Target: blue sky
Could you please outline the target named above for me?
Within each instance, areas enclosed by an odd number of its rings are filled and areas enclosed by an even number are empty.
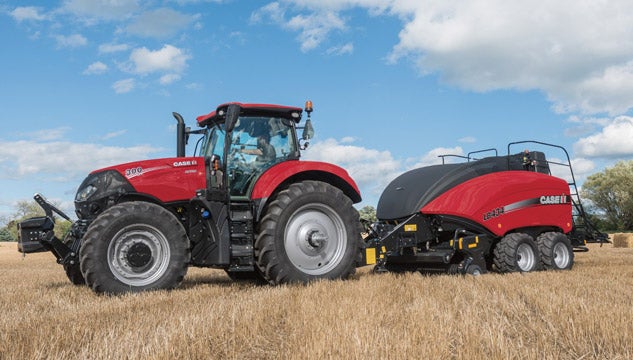
[[[360,185],[366,205],[374,205],[387,182],[408,169],[437,162],[441,153],[463,154],[492,146],[504,153],[507,142],[527,139],[560,144],[569,150],[579,182],[587,176],[633,156],[633,4],[629,1],[527,1],[478,0],[468,1],[354,0],[208,1],[200,0],[148,1],[124,0],[0,1],[0,29],[3,54],[0,58],[0,108],[3,117],[0,139],[0,219],[13,212],[16,201],[29,199],[39,191],[71,212],[74,191],[89,171],[104,166],[141,159],[175,155],[175,122],[170,112],[179,111],[191,126],[197,117],[228,101],[271,103],[301,106],[307,98],[314,101],[313,120],[317,135],[304,157],[337,163],[347,169]]]

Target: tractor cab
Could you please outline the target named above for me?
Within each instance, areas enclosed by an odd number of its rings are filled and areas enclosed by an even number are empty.
[[[265,171],[277,163],[292,159],[299,159],[299,154],[293,121],[285,118],[276,116],[269,117],[244,115],[239,117],[232,132],[227,134],[224,123],[211,124],[198,155],[202,157],[216,159],[221,163],[214,165],[218,168],[223,168],[222,164],[226,164],[226,169],[228,177],[228,188],[231,196],[245,196],[256,178]],[[229,149],[225,154],[225,148]]]
[[[226,188],[232,197],[244,197],[248,195],[257,178],[263,173],[274,165],[281,162],[299,159],[300,155],[300,147],[296,132],[296,125],[301,120],[302,109],[298,108],[273,105],[251,104],[231,104],[222,105],[214,112],[197,118],[199,125],[208,129],[203,139],[198,155],[212,162],[212,167],[214,174],[214,183],[218,186],[226,182]],[[232,119],[228,117],[229,107],[233,108],[237,105],[236,113]],[[305,141],[310,137],[304,136]]]

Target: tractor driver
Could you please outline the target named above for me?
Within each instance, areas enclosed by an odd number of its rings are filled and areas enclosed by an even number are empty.
[[[251,155],[256,155],[256,162],[270,162],[276,160],[276,152],[274,146],[270,144],[270,136],[267,132],[263,132],[265,133],[259,135],[257,139],[257,149],[242,149],[241,152]]]

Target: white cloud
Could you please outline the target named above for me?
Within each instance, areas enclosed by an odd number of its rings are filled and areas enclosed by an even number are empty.
[[[198,90],[203,89],[204,86],[202,84],[198,83],[190,83],[184,86],[190,90]]]
[[[139,5],[137,0],[65,0],[62,9],[84,19],[89,22],[97,20],[119,20],[127,18],[133,13],[139,9]]]
[[[574,145],[574,152],[580,156],[589,157],[606,157],[629,156],[633,156],[633,122],[633,118],[628,116],[619,116],[613,120],[613,122],[603,128],[601,132],[578,140]]]
[[[132,52],[129,59],[133,66],[132,71],[138,74],[146,74],[154,72],[173,73],[180,73],[186,68],[187,62],[191,57],[187,52],[171,45],[165,45],[160,50],[152,51],[144,47],[135,49]]]
[[[0,168],[4,178],[20,179],[34,175],[47,175],[47,179],[56,179],[64,181],[80,176],[84,176],[94,169],[135,160],[148,158],[151,154],[162,150],[146,145],[142,145],[130,147],[115,147],[84,143],[75,143],[64,141],[47,142],[37,141],[24,141],[6,142],[0,143]]]
[[[47,16],[41,13],[42,8],[31,6],[25,7],[17,7],[9,13],[17,22],[21,22],[27,20],[37,21],[46,20]]]
[[[302,14],[296,15],[286,20],[286,9],[277,2],[273,2],[259,9],[251,14],[251,21],[256,23],[258,22],[269,21],[289,30],[299,32],[297,39],[301,44],[300,48],[304,52],[312,50],[319,46],[325,40],[331,32],[345,30],[346,26],[344,21],[337,12],[326,9],[318,9],[311,13],[306,15]]]
[[[458,138],[458,142],[465,143],[474,143],[476,142],[476,138],[471,136],[465,136],[467,137],[463,137],[459,139]]]
[[[101,74],[105,73],[108,69],[107,65],[99,61],[98,61],[89,65],[83,73],[85,75],[90,75]]]
[[[272,2],[262,7],[256,11],[251,14],[250,18],[251,22],[256,23],[267,21],[270,21],[276,24],[281,25],[285,24],[285,9],[281,6],[279,2]]]
[[[133,90],[136,84],[135,79],[131,78],[127,78],[129,79],[125,79],[117,81],[112,85],[113,90],[114,88],[115,93],[120,94],[127,93]]]
[[[344,138],[343,141],[338,141],[332,138],[312,143],[307,150],[303,152],[303,158],[307,160],[312,160],[328,162],[338,165],[346,169],[361,189],[361,193],[369,195],[378,196],[387,184],[401,172],[401,163],[393,157],[389,151],[381,151],[362,147],[349,144],[351,138]]]
[[[112,53],[126,51],[129,49],[129,45],[125,44],[116,44],[110,43],[108,44],[103,44],[99,45],[98,49],[99,53],[105,54],[106,53]]]
[[[285,26],[290,29],[300,32],[298,39],[301,43],[301,50],[305,52],[313,49],[317,47],[326,39],[330,32],[337,30],[345,30],[345,21],[334,12],[322,12],[304,16],[306,15],[297,15],[293,17],[287,22]]]
[[[75,34],[67,36],[63,35],[58,35],[54,36],[57,43],[58,47],[63,48],[74,48],[83,46],[87,45],[87,39],[80,34]]]
[[[172,36],[185,28],[192,22],[199,18],[199,15],[187,15],[168,8],[161,8],[145,12],[138,16],[131,24],[127,26],[127,33],[142,37],[165,38]]]
[[[64,126],[65,127],[61,127],[50,129],[40,130],[24,133],[18,134],[22,137],[27,138],[34,141],[50,141],[62,139],[66,135],[64,134],[68,133],[72,128]]]
[[[371,16],[386,15],[398,17],[403,24],[388,58],[392,62],[410,60],[422,74],[438,74],[443,81],[463,89],[480,92],[505,89],[542,91],[552,103],[555,110],[562,113],[577,112],[588,114],[608,113],[612,116],[623,114],[633,107],[633,34],[633,2],[626,0],[616,0],[600,3],[590,0],[533,1],[475,0],[465,2],[460,0],[424,1],[400,0],[326,0],[317,2],[306,0],[284,0],[270,3],[252,14],[251,19],[255,21],[266,20],[298,33],[302,51],[308,51],[324,43],[333,32],[347,30],[350,10],[356,8],[367,9]]]
[[[111,132],[106,134],[101,137],[101,140],[107,140],[118,137],[127,133],[127,130],[118,130],[120,131]]]
[[[161,75],[159,82],[163,85],[167,85],[172,83],[181,79],[181,76],[177,74],[167,74],[162,76]]]
[[[458,146],[453,148],[449,148],[441,147],[433,149],[424,156],[418,159],[408,160],[409,164],[413,162],[413,165],[409,166],[408,169],[411,169],[428,166],[442,164],[442,159],[440,156],[446,155],[450,155],[465,156],[462,148]],[[465,160],[455,160],[459,158],[457,158],[454,156],[446,156],[443,162],[448,163],[462,162]]]
[[[567,159],[563,160],[553,157],[552,158],[548,158],[550,171],[552,175],[563,179],[570,183],[574,178],[577,184],[583,182],[586,177],[593,173],[596,166],[593,161],[582,157],[571,159],[571,164],[574,176],[572,180],[572,173],[567,165],[558,165],[561,164],[567,164]]]
[[[575,177],[577,182],[581,179],[583,179],[594,172],[596,166],[594,162],[588,159],[582,158],[576,158],[571,160],[572,169],[573,169]]]
[[[567,122],[573,124],[572,126],[564,130],[564,135],[570,137],[576,137],[585,136],[595,131],[598,126],[602,126],[603,127],[609,124],[613,119],[606,117],[582,117],[575,115],[571,115],[567,120]]]
[[[339,56],[341,55],[352,54],[354,51],[354,47],[353,43],[348,43],[338,46],[332,47],[326,50],[326,54],[331,55],[335,55]]]

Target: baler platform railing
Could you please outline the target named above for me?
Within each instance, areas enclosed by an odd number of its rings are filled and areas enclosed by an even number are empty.
[[[573,207],[572,215],[574,227],[570,235],[577,243],[598,242],[608,242],[608,236],[598,230],[596,226],[588,219],[587,214],[582,203],[571,163],[570,155],[565,148],[558,145],[531,140],[523,141],[509,143],[507,147],[508,162],[510,158],[511,150],[512,145],[527,144],[535,144],[547,147],[552,147],[560,150],[564,153],[567,163],[549,160],[545,160],[548,165],[551,174],[551,169],[550,164],[568,168],[570,177],[566,180],[570,189],[570,195]],[[586,246],[575,246],[575,251],[587,251]]]

